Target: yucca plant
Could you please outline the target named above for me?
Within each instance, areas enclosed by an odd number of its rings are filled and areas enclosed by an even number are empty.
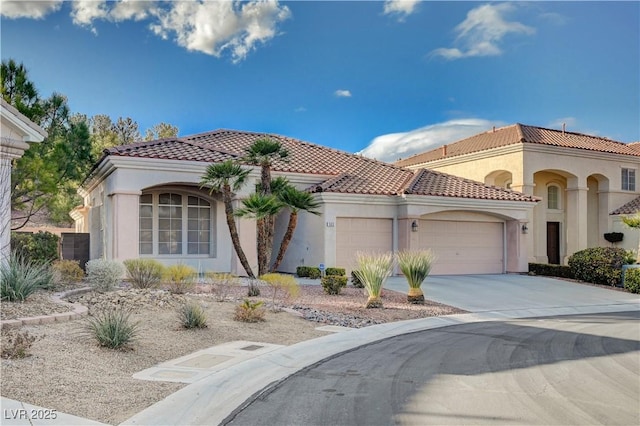
[[[5,301],[23,301],[37,290],[50,287],[53,282],[53,275],[48,264],[38,264],[28,260],[16,253],[12,253],[4,264],[0,265],[0,290],[1,300]]]
[[[418,304],[424,304],[424,294],[420,287],[430,272],[433,263],[435,259],[435,255],[430,249],[426,250],[408,251],[401,251],[397,253],[398,263],[401,271],[407,279],[409,285],[409,289],[407,299],[409,303]]]
[[[381,308],[383,305],[380,297],[382,289],[387,278],[391,275],[394,262],[394,258],[393,254],[389,252],[383,253],[366,253],[358,252],[356,256],[359,269],[354,272],[367,291],[369,295],[365,308]]]
[[[187,303],[182,306],[178,311],[178,316],[181,326],[186,329],[201,328],[207,328],[207,321],[206,314],[203,308],[199,304],[195,303]]]
[[[132,323],[130,320],[130,311],[118,308],[95,313],[86,320],[85,327],[85,332],[89,335],[96,339],[99,345],[113,349],[119,349],[132,342],[138,332],[138,323]]]

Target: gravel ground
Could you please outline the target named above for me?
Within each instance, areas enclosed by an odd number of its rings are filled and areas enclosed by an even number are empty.
[[[200,288],[198,294],[172,295],[164,291],[142,290],[122,290],[101,294],[96,292],[75,296],[70,300],[88,305],[91,313],[112,305],[132,308],[132,320],[140,322],[139,338],[126,350],[112,350],[99,347],[83,333],[84,320],[20,328],[37,338],[30,350],[31,356],[21,359],[1,359],[1,392],[2,396],[111,424],[117,424],[181,388],[183,384],[133,380],[132,374],[166,361],[209,347],[230,341],[243,340],[288,345],[328,334],[315,330],[319,323],[360,327],[377,323],[462,312],[454,308],[428,302],[424,305],[407,305],[405,296],[388,290],[383,297],[385,309],[363,309],[365,298],[362,289],[346,288],[340,296],[325,295],[320,286],[302,286],[300,298],[271,305],[270,288],[262,288],[263,299],[268,309],[265,322],[251,324],[233,321],[233,310],[246,293],[245,287],[232,287],[212,292],[206,287]],[[182,330],[177,322],[176,307],[189,300],[195,300],[205,308],[209,325],[207,329]],[[3,303],[1,312],[21,317],[20,307],[30,314],[52,313],[52,308],[44,293],[22,304]],[[295,309],[308,319],[283,311],[272,312],[283,307]],[[7,337],[3,332],[2,345],[6,345]],[[35,312],[40,305],[44,312]]]

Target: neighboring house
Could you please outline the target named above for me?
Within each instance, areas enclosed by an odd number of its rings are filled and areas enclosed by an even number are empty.
[[[312,192],[321,203],[321,216],[301,213],[296,231],[280,270],[294,273],[297,266],[323,264],[354,269],[356,251],[388,251],[406,249],[433,248],[439,257],[433,269],[433,274],[527,272],[528,235],[522,231],[538,198],[433,171],[414,171],[325,147],[278,135],[226,130],[216,131],[185,137],[135,143],[106,150],[79,191],[84,198],[84,205],[73,212],[78,231],[91,233],[91,258],[103,257],[108,259],[153,258],[168,264],[182,262],[204,271],[227,271],[244,275],[231,244],[220,194],[211,194],[199,185],[208,164],[243,157],[246,150],[255,140],[266,137],[280,141],[289,153],[288,161],[275,161],[272,177],[285,176],[297,187]],[[251,264],[256,265],[256,228],[254,220],[238,219],[240,239]],[[260,177],[260,169],[253,167],[248,184],[235,194],[235,205],[255,190]],[[284,211],[276,222],[276,245],[285,231],[288,213]]]
[[[605,233],[615,231],[624,232],[624,239],[618,246],[630,249],[638,249],[638,231],[620,226],[620,215],[617,209],[637,198],[640,191],[637,180],[640,163],[640,143],[627,144],[595,136],[518,124],[490,131],[398,161],[396,165],[416,170],[427,168],[522,192],[543,199],[530,213],[528,231],[534,235],[529,241],[528,253],[532,262],[564,264],[572,253],[590,247],[611,245],[604,238]]]
[[[44,130],[31,121],[3,99],[0,99],[1,124],[0,129],[0,261],[3,262],[9,257],[10,249],[11,209],[11,164],[12,160],[20,158],[29,147],[29,143],[41,142],[46,138],[47,134]]]

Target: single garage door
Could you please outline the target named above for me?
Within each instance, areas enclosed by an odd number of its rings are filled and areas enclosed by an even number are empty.
[[[380,252],[391,251],[393,248],[392,231],[393,223],[392,219],[352,218],[336,218],[336,266],[346,268],[348,273],[352,270],[357,268],[356,258],[355,256],[357,251],[376,251]]]
[[[476,274],[500,274],[504,272],[504,224],[499,222],[454,221],[439,220],[421,220],[419,230],[419,247],[424,248],[430,248],[437,254],[437,259],[432,268],[431,275]]]

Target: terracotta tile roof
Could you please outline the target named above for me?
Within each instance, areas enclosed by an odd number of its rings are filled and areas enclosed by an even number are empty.
[[[482,199],[517,201],[528,201],[535,202],[540,200],[540,198],[533,196],[494,186],[485,185],[481,183],[451,175],[426,169],[422,169],[416,173],[415,177],[408,186],[405,193],[408,194]]]
[[[485,132],[460,141],[425,152],[394,163],[399,166],[405,167],[437,160],[445,158],[449,158],[515,144],[522,143],[538,144],[603,152],[627,155],[640,156],[640,147],[632,147],[627,144],[595,136],[525,125],[517,123],[513,125]]]
[[[536,201],[533,197],[494,187],[489,187],[473,181],[424,170],[416,174],[410,170],[357,155],[279,135],[229,130],[217,130],[210,132],[179,138],[163,139],[115,147],[105,151],[105,156],[122,156],[210,162],[222,161],[232,158],[238,159],[244,156],[246,149],[257,139],[265,137],[280,141],[290,154],[286,161],[276,160],[273,166],[274,171],[320,175],[318,180],[327,179],[307,189],[312,192],[324,192],[385,195],[395,195],[405,193],[471,198],[524,201]],[[442,184],[448,188],[440,188]]]
[[[118,146],[105,150],[105,155],[135,157],[197,161],[210,162],[221,162],[236,156],[222,151],[215,150],[190,142],[175,138],[144,141],[131,144]]]
[[[610,213],[611,215],[634,214],[640,212],[640,196],[639,196]]]

